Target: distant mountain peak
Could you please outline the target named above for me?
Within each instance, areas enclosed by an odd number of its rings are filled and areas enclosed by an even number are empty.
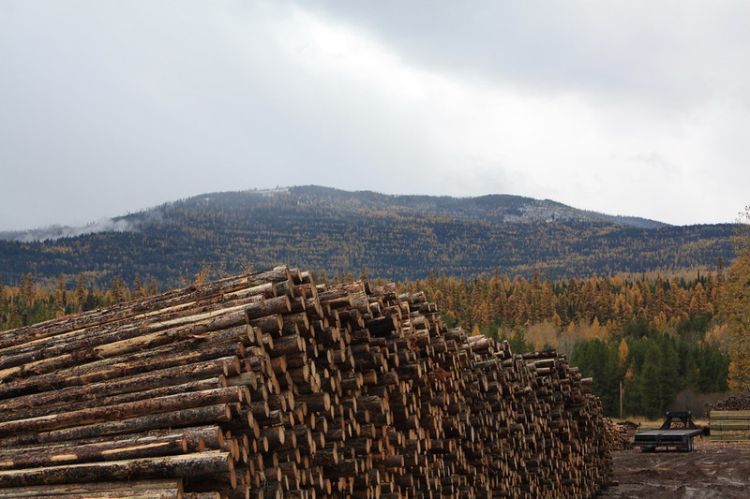
[[[90,271],[103,284],[117,274],[131,280],[136,275],[153,276],[166,285],[176,285],[195,274],[205,264],[220,272],[238,272],[246,265],[262,267],[285,261],[297,266],[323,270],[331,275],[368,270],[371,276],[394,279],[420,277],[436,271],[459,276],[498,271],[524,275],[536,270],[549,277],[559,277],[692,268],[711,268],[719,258],[731,259],[733,226],[725,225],[675,227],[642,218],[615,216],[577,209],[558,202],[504,194],[464,197],[384,194],[371,191],[348,191],[312,185],[258,190],[206,193],[78,228],[58,227],[0,235],[0,274],[5,282],[14,282],[27,272],[44,278]]]
[[[157,207],[143,210],[133,214],[101,220],[77,227],[57,225],[23,231],[0,232],[0,240],[27,242],[52,240],[102,232],[118,232],[137,231],[140,225],[161,221],[161,215],[172,206],[186,204],[220,207],[224,205],[238,208],[248,203],[274,203],[281,199],[292,200],[298,205],[313,207],[319,210],[332,210],[339,211],[354,210],[358,212],[373,210],[398,214],[410,213],[424,215],[494,223],[533,223],[580,222],[612,224],[623,227],[653,229],[668,226],[662,222],[636,217],[613,215],[578,209],[553,200],[505,194],[490,194],[472,197],[386,194],[370,190],[351,191],[316,185],[297,186],[208,193],[166,203]]]
[[[358,191],[349,191],[313,185],[287,188],[284,193],[312,198],[345,200],[350,203],[356,202],[366,208],[402,210],[415,209],[441,215],[465,217],[474,220],[485,220],[489,218],[494,222],[522,223],[571,221],[609,223],[624,227],[647,228],[656,228],[668,226],[663,222],[637,217],[612,215],[575,208],[553,200],[545,199],[541,200],[529,197],[506,194],[490,194],[472,197],[433,196],[427,195],[400,195],[384,194],[370,190]]]

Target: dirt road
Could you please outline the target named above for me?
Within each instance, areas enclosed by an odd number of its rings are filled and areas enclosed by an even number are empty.
[[[647,497],[655,499],[665,499],[688,498],[692,499],[713,498],[750,498],[750,443],[718,443],[697,439],[695,452],[689,453],[641,453],[638,449],[614,452],[614,480],[619,481],[620,485],[609,488],[602,496],[608,498],[636,498]]]

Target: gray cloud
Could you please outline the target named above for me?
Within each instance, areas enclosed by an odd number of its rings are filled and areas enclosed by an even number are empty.
[[[526,90],[538,92],[582,92],[599,94],[606,99],[614,97],[648,101],[649,105],[674,106],[685,111],[687,106],[701,106],[707,99],[732,97],[744,99],[750,76],[750,64],[737,40],[747,39],[746,20],[750,14],[750,4],[741,1],[707,2],[677,0],[657,2],[599,2],[573,1],[548,2],[543,0],[496,2],[489,0],[472,2],[470,8],[464,3],[426,0],[409,2],[406,9],[403,2],[352,2],[332,0],[318,3],[321,13],[360,25],[416,64],[425,64],[447,71],[460,71],[470,77],[481,77],[504,83],[511,82]]]
[[[0,230],[55,224],[79,225],[202,192],[309,183],[386,192],[472,195],[499,192],[550,198],[588,209],[644,216],[677,223],[729,221],[746,202],[748,135],[750,71],[742,49],[750,37],[743,25],[749,9],[745,2],[623,2],[619,4],[591,2],[478,2],[470,5],[452,2],[322,2],[313,7],[301,2],[94,1],[6,0],[0,6]]]

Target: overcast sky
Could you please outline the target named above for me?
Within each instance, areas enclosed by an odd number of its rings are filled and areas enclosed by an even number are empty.
[[[470,196],[498,192],[553,199],[581,208],[646,217],[678,224],[728,222],[750,201],[750,1],[577,1],[459,2],[419,1],[335,2],[0,0],[0,230],[27,228],[55,223],[80,224],[204,192],[319,183],[349,190]]]

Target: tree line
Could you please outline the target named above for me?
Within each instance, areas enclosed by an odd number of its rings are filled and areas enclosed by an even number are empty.
[[[656,417],[666,410],[680,391],[690,389],[697,393],[723,392],[729,388],[730,352],[727,329],[720,316],[727,272],[721,266],[712,273],[665,277],[658,275],[600,277],[554,281],[543,279],[536,273],[531,279],[495,274],[465,279],[433,274],[426,279],[405,283],[404,288],[411,290],[422,289],[435,301],[449,325],[459,325],[477,334],[481,333],[509,341],[515,351],[556,349],[569,355],[572,363],[594,379],[593,390],[601,397],[607,415],[619,414],[621,383],[623,390],[623,409],[625,414]]]
[[[81,273],[75,278],[73,287],[69,286],[68,278],[60,276],[53,285],[47,282],[36,282],[31,274],[25,274],[17,286],[6,286],[0,281],[0,331],[24,326],[62,317],[66,315],[82,312],[108,306],[135,298],[153,295],[159,293],[159,286],[154,278],[143,280],[138,276],[129,285],[119,275],[112,279],[109,286],[101,287],[95,284],[96,280]]]

